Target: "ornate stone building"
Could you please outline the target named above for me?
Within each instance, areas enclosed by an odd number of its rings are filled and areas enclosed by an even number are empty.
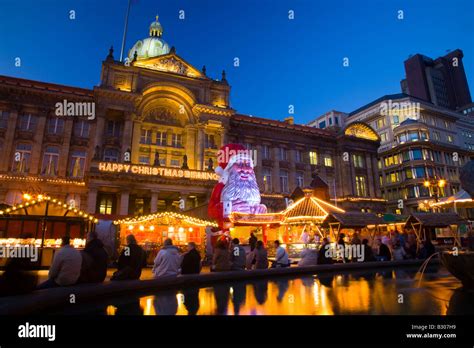
[[[273,209],[284,208],[284,199],[296,186],[307,186],[316,172],[328,185],[332,197],[341,205],[354,209],[383,210],[376,174],[376,156],[379,138],[371,128],[361,123],[342,129],[324,130],[238,114],[229,106],[230,87],[223,72],[220,81],[207,77],[205,68],[199,70],[184,60],[162,39],[163,29],[157,20],[150,25],[149,37],[136,43],[123,63],[115,60],[112,48],[102,65],[101,83],[91,90],[22,79],[0,76],[0,169],[0,203],[12,204],[18,202],[24,192],[48,193],[104,218],[178,209],[188,210],[206,203],[216,179],[213,169],[218,148],[228,142],[241,142],[257,151],[257,175],[265,202]]]

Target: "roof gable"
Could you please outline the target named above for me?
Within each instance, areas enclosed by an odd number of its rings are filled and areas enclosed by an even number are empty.
[[[161,56],[138,60],[131,63],[136,67],[153,70],[165,72],[169,72],[189,77],[198,78],[206,78],[204,74],[187,62],[182,58],[174,53],[169,53]]]

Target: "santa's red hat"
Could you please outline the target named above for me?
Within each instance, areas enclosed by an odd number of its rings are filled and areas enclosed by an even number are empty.
[[[217,160],[218,158],[218,165],[215,170],[219,177],[219,182],[226,184],[228,177],[228,173],[230,169],[233,165],[239,161],[245,161],[249,163],[252,168],[254,167],[253,161],[250,155],[250,151],[246,149],[246,147],[241,144],[231,143],[232,144],[227,144],[221,147],[218,153]]]

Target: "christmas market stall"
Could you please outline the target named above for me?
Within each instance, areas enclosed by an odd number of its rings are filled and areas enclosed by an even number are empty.
[[[336,242],[343,233],[347,241],[350,241],[354,236],[357,233],[360,239],[367,238],[371,244],[379,232],[379,226],[387,224],[382,218],[373,213],[366,213],[354,211],[341,213],[337,212],[330,213],[323,221],[322,226],[329,228],[329,234],[331,242]]]
[[[431,240],[435,244],[442,245],[444,244],[461,246],[461,240],[462,234],[466,233],[469,222],[465,219],[454,213],[412,213],[408,218],[406,222],[406,227],[413,230],[419,243],[427,239]]]
[[[267,243],[278,239],[287,250],[291,258],[298,258],[301,251],[305,248],[317,248],[321,239],[327,236],[327,231],[321,228],[321,224],[330,213],[336,212],[342,214],[346,213],[341,209],[336,207],[318,198],[313,196],[311,191],[305,191],[306,195],[295,202],[290,204],[284,211],[277,213],[255,214],[249,214],[234,212],[231,215],[230,220],[234,226],[230,228],[232,238],[239,238],[242,242],[247,240],[251,232],[267,245],[269,255],[273,256],[274,252],[272,243]]]
[[[249,214],[248,213],[232,212],[230,216],[230,222],[232,223],[232,227],[230,227],[230,235],[234,238],[238,238],[242,244],[247,245],[250,234],[253,233],[258,240],[262,240],[266,244],[273,236],[278,234],[283,217],[282,213]]]
[[[306,248],[310,248],[314,249],[319,247],[320,241],[327,236],[327,231],[322,227],[322,223],[330,213],[335,213],[344,214],[345,211],[325,201],[314,196],[312,190],[304,190],[305,194],[302,198],[291,204],[282,212],[283,218],[278,235],[269,236],[270,239],[278,239],[284,243],[288,251],[290,257],[298,257],[302,249]]]
[[[171,238],[174,244],[183,251],[188,242],[195,242],[201,253],[204,253],[206,240],[206,228],[217,227],[215,223],[175,212],[162,212],[113,221],[118,227],[118,246],[126,246],[126,236],[132,234],[136,237],[137,243],[143,247],[147,253],[147,262],[151,264],[166,238]]]
[[[447,212],[451,210],[455,213],[459,214],[462,217],[466,218],[470,220],[474,220],[474,201],[469,193],[464,190],[461,190],[454,195],[440,199],[438,202],[431,204],[431,208],[438,210]]]
[[[44,195],[32,196],[28,194],[23,194],[23,201],[19,204],[0,209],[0,246],[12,247],[10,246],[30,245],[38,247],[40,251],[39,258],[37,262],[37,266],[50,266],[54,253],[61,245],[61,238],[66,235],[70,236],[72,245],[77,248],[81,248],[85,246],[87,233],[94,230],[98,220],[94,217],[61,200]]]

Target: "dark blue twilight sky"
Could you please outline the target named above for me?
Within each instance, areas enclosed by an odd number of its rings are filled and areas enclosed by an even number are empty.
[[[163,38],[171,45],[175,46],[178,54],[198,68],[206,64],[208,75],[218,78],[223,68],[232,87],[231,104],[239,112],[281,120],[288,114],[288,105],[294,104],[296,123],[304,123],[331,109],[349,112],[383,95],[400,92],[399,82],[404,76],[403,62],[410,54],[421,53],[434,58],[445,54],[448,49],[461,48],[465,54],[464,63],[470,85],[474,87],[474,1],[470,0],[245,0],[223,1],[206,0],[133,0],[129,23],[127,51],[135,41],[148,36],[148,27],[158,12],[164,30]],[[87,88],[99,84],[101,64],[112,44],[115,48],[115,58],[119,56],[127,0],[102,1],[94,0],[0,0],[0,74]],[[288,20],[288,10],[295,10],[295,20]],[[14,67],[15,57],[21,57],[22,67]],[[76,11],[76,20],[70,20],[68,14],[71,9]],[[240,58],[240,68],[233,67],[234,56]],[[404,20],[397,19],[397,10],[404,10]],[[348,56],[350,67],[344,68],[341,61]],[[185,11],[185,20],[179,20],[178,13],[181,9]]]

